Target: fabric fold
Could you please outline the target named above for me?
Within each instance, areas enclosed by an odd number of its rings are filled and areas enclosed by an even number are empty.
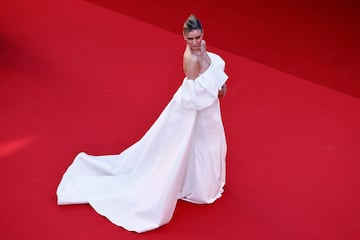
[[[174,99],[181,107],[191,109],[201,110],[209,106],[215,102],[218,98],[218,92],[225,83],[228,77],[224,71],[225,63],[219,56],[212,53],[208,53],[210,57],[211,61],[209,68],[203,73],[199,75],[196,79],[192,80],[185,77],[182,84],[174,95]]]

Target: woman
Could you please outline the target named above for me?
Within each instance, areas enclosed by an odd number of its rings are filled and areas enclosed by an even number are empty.
[[[211,60],[208,55],[206,51],[206,43],[203,39],[204,32],[202,26],[200,22],[194,15],[190,15],[190,16],[184,24],[183,35],[186,42],[187,40],[187,45],[184,54],[184,71],[187,78],[193,80],[196,78],[208,68],[210,64]],[[225,96],[227,89],[226,82],[219,91],[219,95],[223,97]]]
[[[224,72],[224,62],[218,55],[207,52],[201,22],[192,14],[185,22],[183,34],[187,44],[184,54],[184,70],[186,77],[172,99],[156,121],[140,140],[119,154],[100,156],[92,156],[85,153],[79,153],[74,161],[66,171],[57,189],[58,205],[88,203],[100,214],[108,218],[111,222],[128,230],[139,232],[149,231],[167,223],[171,220],[177,200],[180,199],[196,203],[211,203],[221,196],[225,182],[225,166],[226,144],[224,131],[221,118],[218,95],[224,96],[226,92],[226,84],[227,76]]]

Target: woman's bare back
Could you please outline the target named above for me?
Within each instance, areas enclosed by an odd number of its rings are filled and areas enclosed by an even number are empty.
[[[184,72],[187,78],[193,80],[199,76],[201,74],[207,70],[211,63],[211,60],[206,51],[206,45],[205,41],[203,41],[200,48],[197,50],[191,50],[189,46],[186,47],[184,54],[183,64]]]

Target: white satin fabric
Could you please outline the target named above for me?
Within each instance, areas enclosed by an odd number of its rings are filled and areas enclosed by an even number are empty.
[[[57,189],[58,205],[88,203],[100,214],[106,217],[115,224],[131,231],[142,232],[154,229],[169,222],[173,214],[178,199],[184,200],[196,203],[211,203],[221,196],[225,182],[225,169],[226,141],[222,122],[218,97],[218,91],[228,78],[224,71],[225,63],[218,55],[209,52],[211,63],[209,68],[195,80],[189,80],[185,78],[182,84],[172,99],[152,126],[140,140],[119,154],[100,156],[92,156],[85,153],[79,153],[74,161],[66,171]]]

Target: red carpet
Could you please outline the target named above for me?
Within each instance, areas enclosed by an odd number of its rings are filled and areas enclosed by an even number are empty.
[[[245,0],[237,1],[233,0],[211,1],[199,1],[185,0],[178,2],[163,0],[146,1],[142,0],[88,0],[88,1],[129,16],[155,25],[178,34],[184,18],[191,12],[195,13],[203,22],[206,27],[207,42],[229,52],[303,78],[326,86],[356,97],[360,98],[360,83],[359,79],[360,73],[360,29],[357,24],[360,20],[360,2],[351,0],[338,1],[334,0],[326,1],[312,1],[306,0],[301,2],[282,0],[273,1],[265,0]]]
[[[233,239],[262,240],[267,239],[288,240],[321,239],[334,240],[341,239],[354,240],[360,238],[359,225],[360,209],[359,176],[360,102],[358,56],[358,32],[353,28],[354,8],[344,8],[345,3],[332,4],[312,26],[315,15],[310,11],[304,23],[300,15],[311,5],[303,3],[296,14],[290,14],[296,5],[262,5],[258,8],[244,1],[242,11],[235,15],[236,8],[229,4],[218,6],[207,4],[197,15],[204,21],[209,50],[221,54],[226,61],[229,78],[229,94],[222,102],[223,118],[228,141],[227,184],[223,198],[211,205],[196,205],[179,201],[174,217],[169,224],[157,230],[142,234],[127,232],[97,214],[87,205],[57,207],[55,190],[63,173],[77,152],[86,151],[92,154],[109,154],[121,151],[142,136],[170,99],[182,80],[181,60],[184,44],[180,33],[183,20],[191,10],[187,5],[169,7],[168,2],[162,10],[137,1],[115,4],[111,1],[95,1],[63,1],[59,2],[15,0],[0,2],[0,159],[1,203],[0,239]],[[327,25],[332,16],[341,16],[334,29],[343,31],[321,46],[320,40],[336,35],[330,27],[314,33],[313,44],[307,45],[310,41],[311,31]],[[287,17],[298,20],[296,28],[303,33],[301,40],[289,26],[292,22],[281,21]],[[273,9],[277,14],[273,25],[266,21]],[[223,26],[220,16],[235,20],[227,27]],[[269,25],[278,30],[272,35],[267,31],[257,31]],[[166,18],[166,24],[160,24],[161,16]],[[227,35],[223,36],[226,29],[234,29]],[[302,48],[289,48],[303,43]],[[274,43],[280,35],[281,41]],[[258,17],[263,20],[254,21]]]

